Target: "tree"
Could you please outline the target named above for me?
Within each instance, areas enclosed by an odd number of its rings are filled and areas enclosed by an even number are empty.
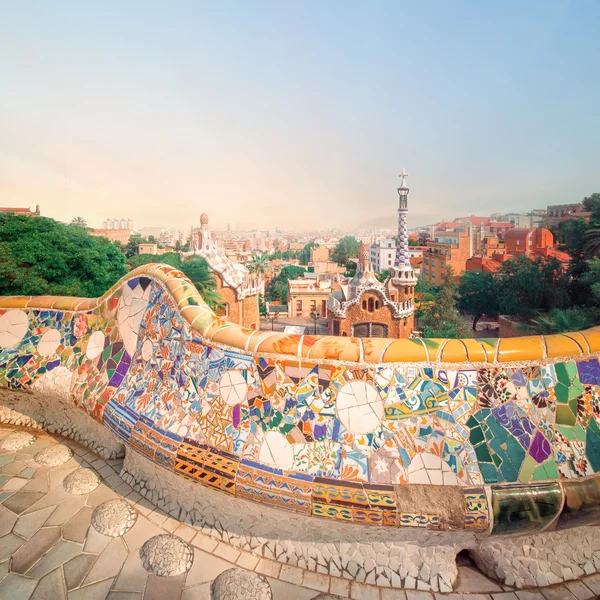
[[[517,315],[524,319],[532,318],[540,312],[547,312],[554,308],[563,308],[570,304],[569,291],[570,278],[558,260],[539,257],[531,258],[524,256],[519,256],[511,259],[503,263],[497,275],[498,281],[499,312],[502,314]]]
[[[423,329],[423,333],[424,337],[438,337],[453,338],[470,337],[471,333],[469,324],[460,314],[457,307],[457,299],[458,285],[454,278],[452,268],[448,267],[442,284],[438,289],[435,299],[423,309],[423,314],[420,325]]]
[[[345,236],[340,240],[331,254],[332,259],[342,266],[347,264],[349,258],[352,258],[357,256],[361,242],[352,236]]]
[[[310,242],[304,246],[304,249],[300,253],[300,260],[301,264],[306,265],[310,262],[311,249],[320,247],[318,243]]]
[[[222,306],[222,300],[221,295],[216,291],[217,286],[215,278],[206,260],[202,257],[194,257],[182,262],[180,269],[193,283],[204,300],[211,308],[215,309]]]
[[[72,226],[87,227],[87,224],[84,218],[80,217],[75,217],[70,223]]]
[[[459,295],[459,300],[458,305],[461,310],[473,316],[472,330],[476,331],[477,323],[483,314],[493,318],[498,316],[500,303],[500,299],[498,282],[492,273],[481,271],[466,271],[460,278],[458,291]]]
[[[267,253],[263,252],[253,251],[250,259],[247,264],[247,267],[250,273],[263,274],[269,271],[271,267],[269,257]]]
[[[107,238],[88,235],[85,228],[66,225],[49,218],[41,217],[32,218],[8,213],[0,213],[0,295],[64,295],[88,297],[99,297],[126,274],[125,257]]]
[[[264,302],[264,297],[261,295],[259,295],[259,315],[262,317],[266,317],[268,314],[267,308]]]
[[[376,274],[376,278],[377,278],[379,282],[383,283],[388,279],[389,275],[389,269],[385,269],[380,272]]]
[[[167,264],[178,269],[182,269],[182,262],[180,254],[172,251],[161,255],[147,254],[137,254],[128,258],[126,262],[131,269],[150,263],[158,263]]]
[[[306,271],[304,268],[293,265],[289,265],[284,267],[283,267],[279,274],[270,281],[265,293],[266,298],[271,301],[278,301],[285,305],[288,300],[288,281],[303,276]]]

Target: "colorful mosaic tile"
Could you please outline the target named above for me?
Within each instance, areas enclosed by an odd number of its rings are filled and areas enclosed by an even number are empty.
[[[42,300],[36,309],[36,299],[0,299],[0,386],[36,392],[62,394],[108,428],[132,448],[185,478],[244,498],[304,514],[368,524],[449,529],[460,527],[482,532],[493,525],[494,534],[547,528],[558,514],[564,489],[566,501],[557,526],[594,522],[600,509],[594,475],[600,472],[600,365],[596,357],[537,359],[515,366],[500,359],[519,356],[516,344],[499,343],[499,362],[494,363],[495,344],[468,345],[476,356],[472,368],[432,360],[444,350],[438,341],[427,346],[432,363],[402,363],[402,350],[418,342],[393,343],[381,363],[338,362],[335,358],[356,356],[357,341],[307,339],[304,349],[297,339],[274,343],[219,320],[220,341],[228,339],[224,329],[231,330],[231,343],[223,347],[202,334],[216,319],[181,273],[167,267],[147,266],[132,274],[97,302],[77,299]],[[437,489],[457,490],[458,513],[446,514],[418,506],[407,494],[399,501],[398,489]],[[245,350],[263,344],[282,353],[261,354]],[[493,486],[491,510],[483,486]],[[597,351],[591,336],[589,346]]]

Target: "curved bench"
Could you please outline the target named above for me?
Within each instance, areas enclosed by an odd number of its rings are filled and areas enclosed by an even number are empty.
[[[246,329],[216,316],[181,271],[155,263],[134,270],[98,299],[47,297],[0,297],[0,408],[0,421],[45,428],[79,439],[110,458],[127,450],[122,477],[172,516],[203,525],[208,533],[230,544],[300,567],[380,585],[450,591],[456,576],[455,555],[468,548],[483,570],[512,586],[546,585],[600,570],[600,537],[596,528],[600,514],[600,327],[570,334],[499,339],[367,339],[287,334]]]

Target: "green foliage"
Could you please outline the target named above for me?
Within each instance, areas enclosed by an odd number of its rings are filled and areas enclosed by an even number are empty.
[[[263,252],[253,251],[250,259],[247,264],[247,267],[250,273],[263,274],[270,270],[270,259],[267,253]]]
[[[266,297],[269,301],[278,301],[286,305],[288,301],[288,287],[287,282],[291,279],[296,279],[302,277],[306,271],[303,267],[292,265],[284,266],[279,274],[270,281],[265,293]]]
[[[594,325],[594,318],[589,312],[579,307],[570,307],[565,309],[552,309],[549,313],[542,315],[537,318],[532,320],[532,324],[517,327],[519,330],[525,333],[538,334],[556,334],[586,329]]]
[[[119,242],[113,242],[125,255],[127,259],[133,256],[138,254],[138,248],[139,244],[145,243],[149,243],[149,241],[138,234],[132,234],[127,244],[123,244]]]
[[[458,305],[460,309],[474,317],[472,327],[474,332],[478,321],[483,314],[493,318],[498,316],[500,308],[500,304],[499,283],[492,273],[480,271],[467,271],[460,277],[459,290],[459,301]]]
[[[302,251],[288,250],[276,250],[270,254],[270,260],[292,260],[296,259],[301,260]]]
[[[211,308],[216,309],[222,306],[222,299],[220,295],[216,290],[217,284],[214,276],[206,260],[202,257],[194,257],[182,262],[180,268],[183,272],[194,284],[200,294],[202,295],[203,299]]]
[[[594,300],[598,303],[600,303],[600,258],[596,257],[587,261],[588,271],[580,277],[579,282],[588,286]]]
[[[318,243],[313,242],[309,242],[311,243],[306,244],[304,248],[300,253],[300,260],[301,264],[306,265],[310,262],[310,252],[312,248],[316,248],[320,247]]]
[[[268,314],[267,308],[262,295],[259,295],[259,313],[261,317],[266,317]]]
[[[76,217],[69,223],[73,226],[87,227],[87,224],[84,218],[80,217]]]
[[[448,267],[444,281],[437,291],[431,303],[424,307],[420,321],[424,337],[466,338],[471,336],[471,329],[468,322],[462,317],[457,307],[458,297],[458,285],[454,278],[452,269]]]
[[[383,283],[388,279],[389,275],[389,271],[388,269],[384,269],[384,270],[378,273],[376,273],[376,278],[377,278],[379,282]]]
[[[89,297],[100,296],[122,277],[127,271],[123,254],[107,238],[90,236],[84,227],[66,225],[49,218],[39,217],[34,218],[2,212],[0,216],[0,295],[65,295]]]
[[[409,239],[408,241],[408,245],[411,246],[419,246],[419,242],[417,240]]]
[[[179,253],[174,252],[170,252],[161,255],[147,254],[139,254],[129,257],[126,262],[131,269],[150,263],[160,263],[167,264],[176,268],[181,269],[182,267],[182,261]]]
[[[342,266],[347,264],[349,258],[352,258],[357,256],[361,242],[352,236],[344,236],[339,242],[331,254],[332,259]]]

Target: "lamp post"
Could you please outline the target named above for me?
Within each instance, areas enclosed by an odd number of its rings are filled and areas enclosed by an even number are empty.
[[[310,317],[313,319],[314,323],[314,333],[316,336],[317,332],[317,322],[320,316],[320,313],[316,311],[311,311],[310,313]]]
[[[273,312],[275,313],[270,313],[267,317],[271,322],[272,327],[272,331],[274,331],[274,322],[278,320],[279,313],[277,312]]]

